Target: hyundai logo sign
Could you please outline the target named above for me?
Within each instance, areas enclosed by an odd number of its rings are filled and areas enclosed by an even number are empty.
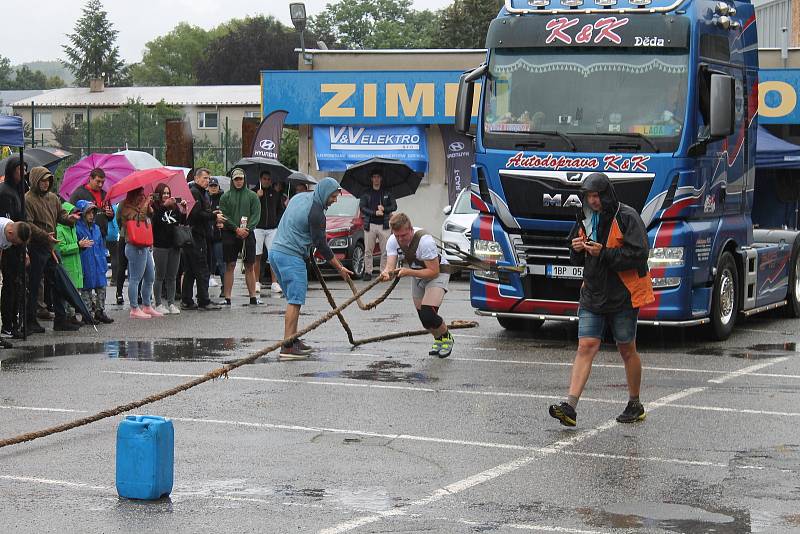
[[[463,151],[465,147],[464,143],[457,141],[453,142],[449,145],[449,151],[452,152],[458,152]]]
[[[267,151],[271,151],[275,149],[275,142],[266,138],[259,143],[260,148]]]

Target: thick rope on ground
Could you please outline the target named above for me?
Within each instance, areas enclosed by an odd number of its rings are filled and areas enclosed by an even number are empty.
[[[169,389],[149,396],[137,401],[117,406],[99,413],[55,426],[5,439],[0,440],[0,448],[6,447],[62,432],[130,411],[177,394],[214,379],[227,376],[230,371],[252,362],[265,355],[281,347],[283,343],[293,341],[313,330],[328,321],[361,297],[378,284],[381,280],[377,279],[360,291],[310,325],[302,329],[292,336],[224,366],[209,372],[202,376]],[[381,302],[386,299],[394,286],[392,286],[379,298]],[[364,305],[369,306],[374,303]]]
[[[356,340],[349,325],[341,312],[336,314],[339,321],[346,333],[349,341],[353,347],[375,342],[414,336],[429,334],[430,332],[424,329],[404,332],[398,332]],[[312,268],[321,286],[332,309],[336,309],[337,305],[317,264],[313,263]],[[361,300],[357,300],[360,308],[365,311],[373,308],[385,300],[398,283],[400,279],[395,276],[388,291],[383,295],[374,301],[374,306],[362,305]],[[468,321],[459,320],[451,322],[448,326],[448,329],[456,329],[473,328],[478,326],[477,321]],[[356,294],[357,290],[352,280],[348,278],[347,281],[353,293]]]

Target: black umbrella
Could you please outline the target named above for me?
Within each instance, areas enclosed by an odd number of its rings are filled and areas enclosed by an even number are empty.
[[[249,157],[241,159],[234,164],[234,168],[237,167],[242,168],[245,172],[247,185],[254,187],[258,186],[261,172],[265,170],[270,172],[273,182],[280,181],[286,183],[289,176],[293,171],[289,169],[277,160],[260,157]]]
[[[28,169],[38,166],[46,167],[50,172],[54,172],[57,165],[62,161],[73,154],[58,148],[53,148],[46,147],[42,148],[36,148],[25,150],[25,162]],[[6,164],[10,157],[0,160],[0,175],[5,175]]]
[[[54,284],[68,302],[75,308],[77,312],[81,314],[84,319],[89,318],[94,324],[93,316],[80,295],[63,266],[59,262],[54,271]],[[95,331],[98,331],[95,325]]]
[[[381,158],[372,158],[353,165],[345,172],[341,181],[341,187],[358,198],[372,187],[371,176],[376,171],[383,175],[382,187],[390,192],[395,199],[413,195],[416,191],[422,179],[422,175],[416,172],[403,162],[398,160]]]
[[[317,180],[311,176],[304,173],[298,171],[293,173],[289,175],[288,180],[291,186],[293,186],[296,184],[304,184],[310,186],[314,186],[318,184]]]

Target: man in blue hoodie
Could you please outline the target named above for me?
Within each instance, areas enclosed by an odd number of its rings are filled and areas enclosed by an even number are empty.
[[[285,314],[285,339],[297,333],[300,308],[304,304],[308,285],[306,262],[311,256],[313,247],[346,279],[353,274],[340,263],[327,243],[325,209],[336,201],[340,193],[339,183],[328,176],[319,182],[314,191],[295,194],[289,202],[279,224],[270,251],[271,265],[287,300],[287,308]],[[298,338],[294,343],[284,344],[281,350],[280,360],[298,360],[307,358],[312,349]]]

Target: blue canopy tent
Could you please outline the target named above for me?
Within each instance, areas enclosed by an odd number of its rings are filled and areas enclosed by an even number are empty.
[[[767,228],[787,228],[794,229],[798,228],[798,210],[800,198],[800,146],[785,141],[773,135],[760,125],[757,130],[756,165],[756,184],[753,203],[752,216],[755,225]]]
[[[0,146],[5,146],[20,147],[19,156],[22,163],[21,167],[25,169],[24,160],[24,130],[22,118],[17,116],[0,115]],[[27,314],[26,305],[27,297],[26,276],[18,276],[15,282],[18,286],[19,294],[23,295],[23,298],[16,299],[20,306],[19,313],[21,324],[19,325],[25,340],[27,333]],[[24,213],[24,208],[25,178],[20,180],[19,187],[19,192],[21,205]],[[23,244],[23,249],[20,255],[20,264],[19,273],[25,273],[24,260],[27,254],[26,248]]]
[[[0,146],[24,147],[24,143],[23,122],[21,117],[15,116],[0,115]]]
[[[785,141],[773,135],[763,127],[759,126],[757,130],[757,138],[756,165],[757,169],[774,169],[779,168],[800,169],[800,146]]]

